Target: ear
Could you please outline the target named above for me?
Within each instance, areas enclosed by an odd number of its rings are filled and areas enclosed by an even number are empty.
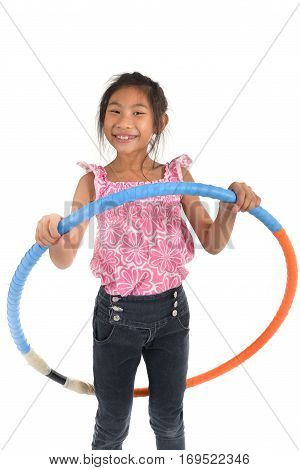
[[[164,113],[161,119],[161,125],[160,132],[163,132],[164,129],[168,123],[169,119],[168,115],[165,113]],[[155,128],[154,133],[157,134],[157,128]]]
[[[162,124],[161,133],[167,125],[169,121],[169,118],[167,114],[165,112],[162,118]]]

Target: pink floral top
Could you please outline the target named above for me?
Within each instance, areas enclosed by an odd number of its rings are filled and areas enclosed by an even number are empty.
[[[96,215],[98,225],[93,255],[89,265],[93,274],[101,279],[101,283],[108,294],[125,296],[130,295],[153,295],[179,286],[189,273],[184,264],[190,262],[194,256],[194,244],[192,236],[181,216],[181,200],[183,196],[179,194],[152,197],[129,202]],[[131,182],[112,182],[108,180],[106,171],[103,166],[79,161],[78,164],[88,172],[93,171],[95,176],[94,180],[96,199],[135,186],[143,184],[151,184],[151,181]],[[181,165],[188,168],[192,161],[188,155],[184,154],[174,158],[165,165],[164,177],[154,182],[169,182],[182,181]]]

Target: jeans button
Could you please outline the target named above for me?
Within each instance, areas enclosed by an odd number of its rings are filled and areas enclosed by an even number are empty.
[[[173,310],[172,313],[173,316],[177,316],[177,310]]]
[[[177,291],[174,291],[173,295],[175,299],[176,297],[177,299]]]
[[[118,315],[114,315],[113,318],[115,321],[119,321],[120,320],[120,316]]]
[[[179,302],[175,301],[173,306],[176,308],[178,304],[178,303]]]
[[[118,311],[123,311],[123,308],[118,306],[115,306],[115,305],[111,307],[113,310]]]
[[[115,297],[112,297],[112,301],[115,302],[116,302],[121,298],[117,297],[113,296]]]

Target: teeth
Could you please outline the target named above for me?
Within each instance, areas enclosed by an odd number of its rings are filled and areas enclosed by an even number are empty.
[[[116,135],[117,138],[124,140],[132,139],[136,137],[134,136],[130,136],[132,137],[126,136]]]

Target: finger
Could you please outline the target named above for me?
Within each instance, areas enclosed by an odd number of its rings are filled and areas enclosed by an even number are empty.
[[[36,240],[39,245],[43,246],[47,246],[43,241],[41,238],[40,233],[40,231],[37,227],[36,235],[37,233],[36,238]]]
[[[248,211],[249,211],[253,209],[258,205],[257,203],[257,199],[255,194],[253,193],[251,197],[249,205],[247,209],[245,210]]]
[[[36,243],[40,244],[40,241],[38,235],[38,228],[36,228],[35,237]]]
[[[48,219],[46,227],[47,227],[47,230],[44,236],[49,242],[50,243],[55,243],[60,236],[59,231],[58,233],[55,223],[52,221],[51,223],[51,219]],[[58,235],[54,235],[55,232]]]
[[[37,226],[36,230],[36,234],[35,238],[38,244],[45,247],[49,246],[49,242],[42,236],[43,231],[42,231],[41,227]]]
[[[245,195],[245,199],[243,205],[241,209],[242,212],[248,211],[249,210],[254,198],[256,198],[255,197],[252,191],[247,191]]]
[[[36,242],[40,244],[41,244],[39,239],[38,228],[36,228],[35,237]]]
[[[258,207],[261,203],[261,198],[255,193],[254,193],[256,197],[257,205]]]
[[[238,209],[238,211],[242,209],[240,208],[243,206],[246,195],[246,192],[242,189],[240,188],[235,191],[237,196],[237,200],[235,204]]]
[[[54,221],[50,221],[49,226],[49,231],[52,238],[55,239],[59,238],[61,236],[57,229],[57,223]]]
[[[50,245],[54,243],[55,239],[52,239],[52,238],[49,233],[49,219],[45,219],[42,223],[41,234],[40,239],[46,246]]]

